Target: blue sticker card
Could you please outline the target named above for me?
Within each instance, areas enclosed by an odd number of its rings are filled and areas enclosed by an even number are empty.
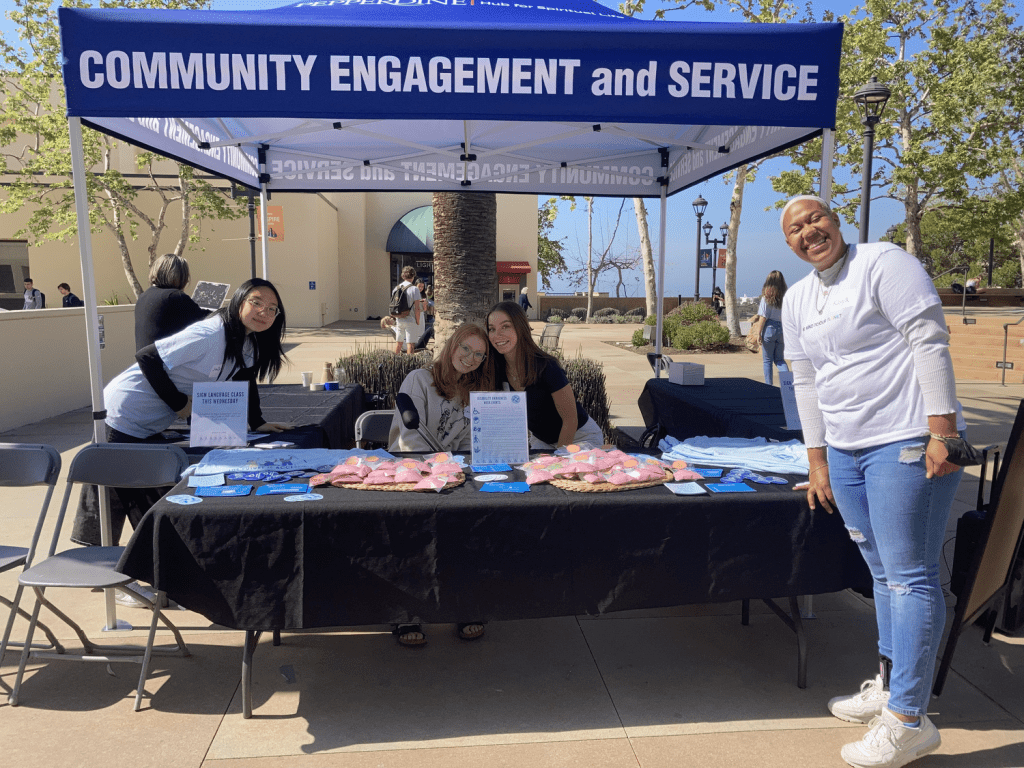
[[[716,493],[732,493],[755,492],[753,488],[741,482],[742,483],[710,483],[706,485],[708,489]]]
[[[307,483],[276,483],[274,484],[260,486],[256,491],[256,496],[273,495],[305,494],[309,489]]]
[[[480,490],[484,492],[495,493],[524,493],[530,491],[530,486],[525,482],[500,483],[496,482],[489,482],[480,486]]]
[[[690,470],[706,478],[717,478],[722,476],[723,469],[719,468],[704,468],[688,466],[686,469]]]
[[[248,496],[252,489],[252,485],[247,484],[245,485],[217,486],[213,487],[201,487],[196,490],[196,495],[204,497],[229,497]]]
[[[497,463],[499,464],[475,465],[471,465],[471,470],[475,473],[491,473],[511,471],[511,466],[503,463]]]

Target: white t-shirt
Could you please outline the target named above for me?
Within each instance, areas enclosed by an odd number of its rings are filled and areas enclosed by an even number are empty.
[[[223,322],[218,314],[192,325],[176,334],[156,342],[157,349],[174,385],[180,392],[191,396],[193,383],[225,380],[232,372],[232,365],[223,365],[226,342]],[[133,437],[144,438],[161,432],[176,420],[177,415],[155,392],[136,363],[112,380],[104,389],[104,400],[107,411],[106,424]],[[253,352],[251,343],[247,338],[243,352],[247,367],[253,364]]]
[[[405,291],[410,309],[409,314],[404,317],[396,318],[396,324],[417,326],[415,308],[418,301],[422,298],[419,290],[414,284],[404,280],[399,287],[406,285]]]
[[[923,436],[929,432],[924,401],[916,373],[912,351],[900,331],[929,306],[941,303],[930,278],[916,258],[888,242],[850,246],[849,256],[826,296],[822,283],[814,271],[788,289],[783,302],[783,326],[787,356],[792,361],[808,359],[815,369],[815,387],[829,445],[847,451]],[[965,428],[957,403],[958,429]]]

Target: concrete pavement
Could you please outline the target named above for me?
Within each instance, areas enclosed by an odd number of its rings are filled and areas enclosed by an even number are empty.
[[[807,689],[795,686],[795,643],[791,634],[767,609],[754,606],[750,626],[740,626],[738,603],[491,624],[482,642],[459,642],[452,626],[428,626],[429,645],[416,651],[397,646],[385,627],[355,628],[348,632],[287,634],[277,649],[265,638],[256,654],[253,720],[241,717],[239,680],[242,633],[218,628],[187,610],[170,612],[192,648],[192,657],[155,659],[143,712],[132,712],[136,666],[45,662],[32,663],[17,709],[0,697],[0,746],[7,762],[21,766],[166,766],[170,768],[359,768],[404,766],[576,766],[616,768],[841,766],[840,745],[860,738],[865,728],[836,720],[824,709],[828,697],[854,691],[876,666],[873,611],[869,602],[850,592],[814,598],[815,619],[806,622],[810,652]],[[945,692],[930,708],[944,738],[940,750],[914,766],[978,768],[1024,767],[1024,639],[997,635],[987,647],[973,628],[962,637]],[[603,361],[615,424],[642,425],[636,400],[651,371],[644,357],[613,345],[630,339],[635,325],[566,326],[562,336],[565,351]],[[370,322],[320,329],[296,329],[288,338],[291,363],[278,381],[287,383],[356,347],[391,341]],[[961,382],[958,388],[975,444],[1004,441],[1024,388]],[[87,408],[0,435],[0,441],[50,443],[61,451],[65,468],[91,434]],[[41,498],[39,489],[2,489],[2,542],[28,541]],[[686,357],[705,364],[707,377],[761,377],[760,356],[739,352]],[[71,604],[71,614],[94,632],[103,624],[101,599],[87,595]],[[977,480],[965,477],[953,516],[973,507]],[[0,689],[10,688],[17,658],[10,652],[0,668]],[[0,594],[14,595],[15,573],[0,574]],[[120,608],[120,617],[144,625],[144,612]],[[135,629],[125,639],[143,643],[143,632]],[[61,638],[71,640],[68,630],[50,622]],[[944,549],[951,564],[953,544]]]

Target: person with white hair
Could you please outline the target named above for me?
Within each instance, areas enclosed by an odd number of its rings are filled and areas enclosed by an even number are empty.
[[[804,194],[788,201],[779,219],[787,243],[796,255],[815,269],[786,291],[781,319],[810,466],[808,497],[810,508],[838,509],[873,576],[880,674],[864,683],[858,693],[830,699],[827,707],[839,719],[870,724],[865,737],[842,748],[842,757],[850,766],[898,768],[938,748],[941,736],[927,714],[935,662],[947,613],[939,578],[939,561],[947,522],[964,464],[972,463],[972,448],[966,443],[941,303],[931,280],[917,259],[892,243],[846,244],[839,227],[839,218],[822,198]]]

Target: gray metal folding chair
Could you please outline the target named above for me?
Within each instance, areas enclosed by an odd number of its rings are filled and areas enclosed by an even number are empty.
[[[392,410],[376,410],[363,412],[357,419],[354,427],[356,447],[365,448],[367,442],[381,444],[386,447],[389,441],[390,427],[396,411]]]
[[[103,547],[82,547],[56,553],[64,520],[74,484],[92,484],[108,487],[149,488],[175,484],[189,463],[186,455],[178,446],[138,444],[91,444],[82,449],[71,463],[64,494],[47,557],[23,571],[19,578],[19,585],[33,588],[36,599],[9,704],[17,706],[25,667],[29,658],[65,659],[108,662],[131,661],[142,665],[135,701],[135,711],[140,709],[151,656],[153,652],[189,655],[180,632],[161,612],[164,592],[158,591],[153,601],[134,593],[134,597],[150,603],[152,616],[145,650],[135,646],[115,646],[93,643],[73,620],[54,605],[44,594],[47,588],[104,589],[122,586],[132,579],[115,569],[125,548],[119,546]],[[57,654],[31,650],[30,643],[43,605],[72,628],[83,645],[83,654]],[[153,648],[158,619],[173,632],[176,646],[163,648]],[[46,516],[45,506],[40,517],[40,528]]]
[[[0,573],[20,567],[24,569],[31,566],[41,532],[43,519],[51,501],[52,496],[61,468],[60,454],[50,445],[0,443],[0,487],[25,487],[37,485],[47,485],[40,515],[28,547],[0,544]],[[31,616],[19,607],[24,586],[19,583],[12,601],[0,595],[0,603],[8,607],[10,612],[0,644],[0,662],[9,646],[22,646],[20,642],[11,643],[10,638],[17,614],[30,621]],[[37,647],[52,648],[61,654],[65,650],[47,626],[39,624],[49,640],[49,645]]]

